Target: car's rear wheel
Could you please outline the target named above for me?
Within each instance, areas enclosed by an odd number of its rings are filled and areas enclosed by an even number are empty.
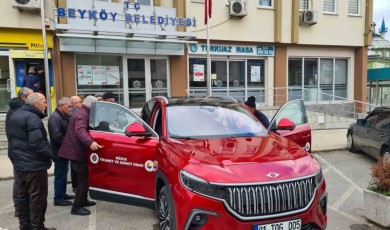
[[[355,145],[353,139],[353,137],[351,133],[348,133],[347,138],[347,147],[350,152],[354,152],[354,153],[358,152],[358,150]]]
[[[164,186],[160,191],[158,199],[158,216],[160,228],[162,230],[175,230],[175,215],[172,196],[170,191],[168,187]]]
[[[388,147],[387,147],[383,149],[381,156],[384,157],[385,162],[386,161],[390,161],[390,148]]]

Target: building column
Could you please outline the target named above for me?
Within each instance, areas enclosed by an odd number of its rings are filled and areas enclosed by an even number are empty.
[[[170,58],[171,88],[171,96],[174,97],[183,96],[187,96],[188,84],[188,61],[187,63],[188,57],[188,51],[186,47],[184,50],[184,55],[178,56],[171,56]]]
[[[354,63],[354,76],[352,76],[354,81],[354,100],[364,102],[362,103],[356,103],[356,107],[355,112],[358,113],[364,113],[366,112],[366,108],[365,104],[367,101],[367,68],[368,54],[367,56],[368,51],[367,47],[360,47],[356,49],[355,48]]]
[[[274,72],[275,72],[274,79],[274,88],[275,86],[274,95],[274,104],[275,106],[279,106],[283,104],[288,99],[287,94],[287,86],[288,88],[287,81],[287,73],[288,75],[287,66],[288,61],[287,52],[287,47],[285,46],[278,46],[276,47],[275,48],[275,56],[274,61],[275,59]]]

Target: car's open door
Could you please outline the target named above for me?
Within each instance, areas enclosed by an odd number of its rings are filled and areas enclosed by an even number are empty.
[[[89,124],[90,128],[89,133],[95,141],[103,147],[96,151],[89,151],[89,175],[90,193],[92,198],[99,199],[123,202],[139,205],[153,205],[154,199],[154,185],[155,173],[157,165],[154,154],[156,145],[158,144],[158,135],[139,117],[129,109],[119,104],[103,102],[93,102],[91,108],[90,119]]]
[[[295,142],[305,149],[306,151],[311,152],[311,129],[308,123],[305,107],[303,101],[299,99],[295,99],[287,102],[282,105],[271,120],[270,123],[269,130],[287,138]],[[295,128],[292,130],[277,130],[278,125],[282,118],[286,118],[290,120],[295,124]]]

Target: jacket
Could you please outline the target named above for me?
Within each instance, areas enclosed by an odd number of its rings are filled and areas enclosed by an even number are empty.
[[[259,121],[266,127],[264,128],[268,128],[269,126],[269,119],[261,112],[257,110],[255,110],[254,114]]]
[[[90,109],[84,106],[77,110],[79,111],[73,115],[69,123],[67,131],[64,139],[61,146],[58,156],[68,159],[72,161],[87,162],[88,157],[87,152],[89,147],[94,141],[88,133],[89,121],[89,117]]]
[[[11,149],[11,142],[9,132],[9,128],[10,128],[9,124],[9,120],[11,116],[16,110],[20,108],[24,105],[24,101],[21,99],[17,97],[13,98],[9,101],[9,105],[10,109],[7,112],[6,116],[5,125],[6,136],[8,140],[8,157],[13,161]]]
[[[51,148],[53,155],[57,156],[62,143],[66,133],[69,122],[69,116],[68,116],[60,111],[59,111],[57,107],[54,112],[50,115],[48,123],[48,128],[50,140]]]
[[[40,78],[36,74],[30,73],[28,75],[24,77],[23,84],[22,86],[25,87],[27,87],[31,89],[35,92],[39,92],[38,83]]]
[[[14,167],[15,170],[19,171],[28,172],[46,170],[50,168],[53,155],[51,154],[49,142],[47,138],[47,132],[41,119],[46,116],[34,106],[25,104],[11,115],[9,121],[9,131],[9,135],[11,142],[11,149]]]

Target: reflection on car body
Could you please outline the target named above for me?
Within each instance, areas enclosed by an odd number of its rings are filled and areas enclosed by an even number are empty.
[[[280,226],[300,226],[295,229],[325,229],[327,222],[327,193],[320,163],[299,145],[281,136],[285,135],[292,139],[301,136],[300,130],[306,133],[304,103],[299,100],[291,101],[282,106],[271,121],[273,132],[268,131],[244,106],[232,99],[213,97],[176,98],[156,97],[145,103],[140,118],[127,108],[118,104],[99,102],[93,102],[90,117],[90,135],[105,148],[90,152],[89,170],[90,194],[92,198],[155,208],[158,215],[160,229],[266,229],[274,223]],[[118,128],[110,127],[110,131],[97,130],[101,121],[97,112],[106,107],[111,111],[122,111],[126,118],[126,128]],[[301,118],[292,118],[301,123],[296,124],[288,118],[288,113]],[[293,109],[293,113],[284,110]]]
[[[390,108],[386,107],[377,107],[363,119],[357,119],[357,122],[350,125],[347,132],[347,146],[350,152],[355,152],[362,151],[377,159],[385,155],[390,157]]]

